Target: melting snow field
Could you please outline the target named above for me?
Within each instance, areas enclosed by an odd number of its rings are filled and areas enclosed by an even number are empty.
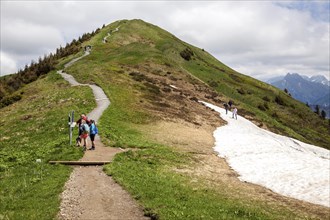
[[[267,131],[258,127],[251,122],[242,117],[238,116],[238,120],[233,119],[230,111],[226,116],[225,110],[209,103],[203,102],[202,103],[220,113],[221,117],[229,123],[227,125],[217,128],[214,133],[215,140],[216,140],[214,149],[222,157],[226,159],[229,164],[240,176],[240,180],[249,182],[264,186],[280,194],[313,203],[330,207],[330,151],[325,149]]]

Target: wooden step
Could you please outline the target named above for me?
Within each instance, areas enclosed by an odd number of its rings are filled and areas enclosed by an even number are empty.
[[[101,165],[108,164],[112,161],[49,161],[50,164],[56,164],[73,165],[89,166],[94,165]]]

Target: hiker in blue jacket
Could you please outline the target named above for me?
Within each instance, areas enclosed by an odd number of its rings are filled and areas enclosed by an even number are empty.
[[[95,124],[95,121],[94,120],[90,120],[90,138],[92,143],[92,147],[88,149],[91,150],[95,150],[95,144],[94,142],[96,134],[98,134],[98,130]]]

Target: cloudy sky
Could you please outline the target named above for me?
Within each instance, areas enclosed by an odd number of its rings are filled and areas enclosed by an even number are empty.
[[[117,20],[138,18],[156,25],[170,32],[186,42],[205,49],[218,59],[238,71],[259,79],[263,79],[294,72],[310,76],[320,74],[329,78],[330,54],[329,11],[330,4],[328,0],[316,1],[103,1],[12,1],[1,0],[1,76],[14,72],[42,56],[51,52],[87,32],[91,32],[105,24],[109,24]]]

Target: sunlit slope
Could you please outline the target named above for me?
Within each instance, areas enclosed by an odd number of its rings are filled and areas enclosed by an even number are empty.
[[[240,114],[253,121],[259,126],[264,127],[276,132],[296,138],[305,142],[328,148],[330,142],[329,127],[329,122],[322,119],[310,110],[305,104],[298,102],[282,91],[262,82],[237,72],[220,62],[204,50],[185,43],[170,33],[158,27],[140,20],[123,20],[110,24],[103,29],[86,44],[92,45],[92,54],[67,70],[82,82],[93,82],[102,86],[114,101],[123,97],[115,96],[112,90],[118,89],[118,93],[130,98],[129,103],[130,107],[138,108],[137,112],[153,117],[155,113],[160,114],[165,105],[167,110],[171,108],[171,103],[166,103],[167,97],[166,86],[177,83],[184,87],[185,83],[194,89],[194,97],[201,99],[206,97],[221,105],[231,99],[238,108]],[[165,115],[171,116],[171,111],[166,111]],[[101,40],[109,34],[105,43]],[[200,96],[195,92],[201,91]],[[180,117],[180,113],[175,115]]]
[[[15,103],[0,109],[0,184],[1,189],[0,194],[0,215],[5,219],[54,219],[57,214],[60,201],[59,195],[63,190],[64,184],[67,180],[72,168],[65,166],[56,166],[48,164],[48,160],[78,160],[82,155],[81,150],[75,147],[69,145],[68,131],[67,126],[68,115],[73,109],[76,113],[80,111],[89,112],[95,105],[91,91],[86,87],[79,88],[70,86],[60,75],[53,71],[15,92],[21,95],[21,99]],[[74,129],[74,138],[77,133]]]
[[[239,113],[258,124],[295,137],[301,140],[324,146],[329,142],[326,123],[299,103],[277,89],[240,74],[221,63],[205,51],[185,43],[169,33],[157,27],[138,20],[119,21],[104,27],[90,40],[82,45],[92,45],[92,52],[64,71],[75,76],[78,81],[99,84],[111,100],[111,104],[98,122],[100,137],[107,146],[133,147],[138,149],[117,155],[113,162],[105,168],[106,172],[132,194],[143,205],[146,216],[170,219],[204,218],[213,219],[328,219],[329,215],[328,209],[275,195],[271,192],[249,184],[239,182],[236,175],[215,155],[212,148],[213,142],[199,142],[194,140],[206,139],[204,133],[211,134],[217,126],[225,124],[217,114],[196,101],[201,100],[220,105],[231,98],[239,109]],[[88,87],[80,86],[72,87],[56,72],[72,59],[83,55],[82,47],[79,52],[56,58],[57,67],[53,71],[44,73],[8,95],[20,98],[0,109],[1,117],[0,124],[0,174],[1,198],[0,213],[6,219],[54,219],[59,211],[60,197],[64,184],[68,179],[71,168],[60,165],[49,165],[48,160],[78,160],[82,155],[81,149],[68,145],[67,114],[73,110],[77,114],[90,112],[95,106],[92,92]],[[163,139],[157,140],[154,135],[155,129]],[[111,32],[105,44],[101,42]],[[203,134],[200,139],[193,137]]]

